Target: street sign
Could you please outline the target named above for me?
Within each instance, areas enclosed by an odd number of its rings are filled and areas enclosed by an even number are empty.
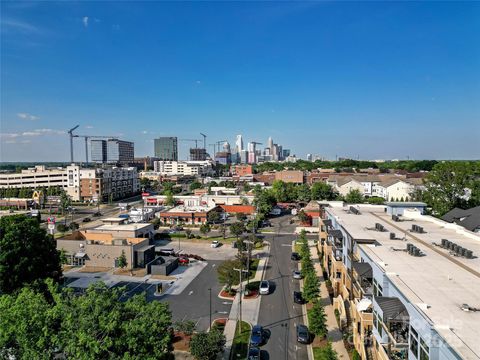
[[[49,233],[52,235],[55,233],[55,223],[49,223],[48,226]]]
[[[56,218],[52,216],[53,217],[48,217],[47,221],[48,223],[49,224],[53,224],[54,226],[56,222]]]

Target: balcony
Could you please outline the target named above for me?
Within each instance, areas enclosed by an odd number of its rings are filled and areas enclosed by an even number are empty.
[[[377,305],[377,309],[380,308],[380,312],[374,312],[374,324],[379,334],[383,338],[382,344],[385,348],[390,359],[401,359],[405,358],[408,347],[409,331],[409,315],[407,310],[403,304],[398,298],[390,297],[377,296],[372,299]]]
[[[373,294],[373,290],[372,281],[373,281],[372,274],[372,269],[369,263],[362,262],[353,262],[354,294],[355,298],[367,298],[371,299]]]

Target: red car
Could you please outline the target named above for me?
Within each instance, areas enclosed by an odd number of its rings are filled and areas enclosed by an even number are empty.
[[[184,265],[188,265],[189,263],[189,258],[185,257],[179,257],[178,262],[179,260],[179,264]]]

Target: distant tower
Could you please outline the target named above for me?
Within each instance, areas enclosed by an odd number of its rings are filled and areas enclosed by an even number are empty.
[[[230,144],[227,142],[226,141],[223,145],[223,148],[224,152],[229,153],[231,152]]]
[[[312,161],[312,154],[307,154],[307,161]]]
[[[274,145],[272,137],[269,137],[267,142],[267,146],[270,150],[270,154],[273,154],[274,152],[274,150],[273,145]]]
[[[256,163],[256,143],[254,142],[249,142],[248,145],[248,163]]]
[[[238,153],[242,153],[240,152],[244,149],[243,146],[243,140],[242,135],[237,135],[236,137],[235,148],[235,152]]]

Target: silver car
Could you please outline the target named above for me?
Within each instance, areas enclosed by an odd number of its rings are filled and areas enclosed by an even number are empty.
[[[269,294],[270,286],[269,281],[265,280],[260,282],[259,291],[260,294],[263,295],[267,295]]]
[[[301,272],[299,270],[295,270],[294,272],[293,270],[293,278],[296,279],[301,279],[303,278]]]

